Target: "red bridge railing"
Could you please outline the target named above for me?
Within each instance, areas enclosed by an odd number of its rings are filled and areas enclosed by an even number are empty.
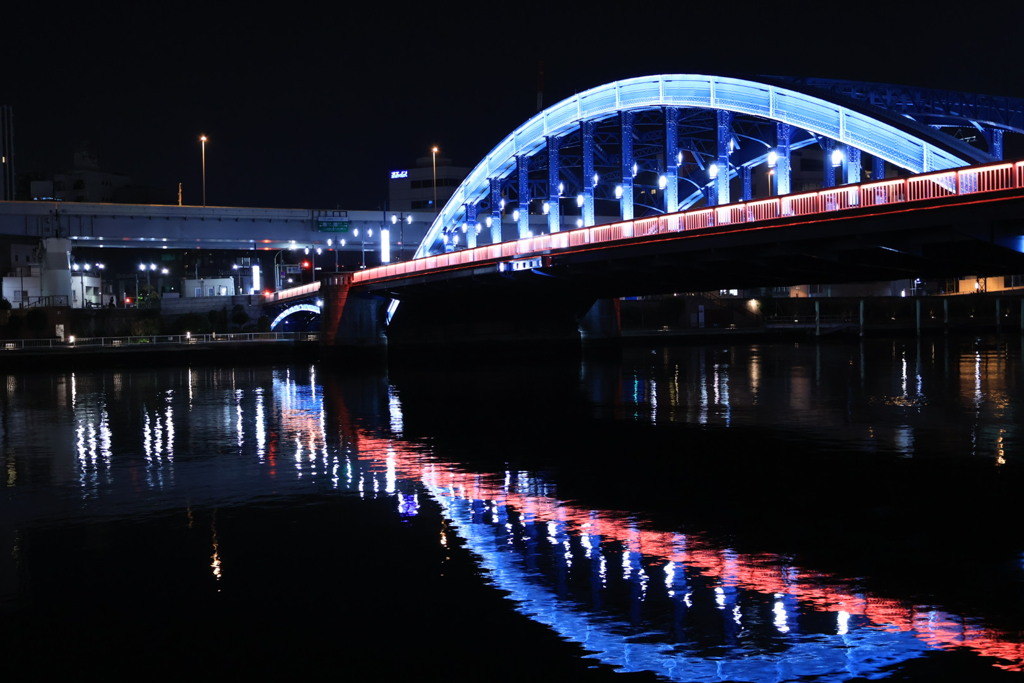
[[[1024,188],[1024,161],[956,169],[915,176],[819,190],[813,192],[789,195],[569,230],[511,241],[455,251],[362,270],[351,274],[353,284],[404,276],[417,273],[497,260],[522,259],[560,249],[586,246],[626,239],[758,222],[772,219],[823,214],[862,207],[894,205],[954,196]]]

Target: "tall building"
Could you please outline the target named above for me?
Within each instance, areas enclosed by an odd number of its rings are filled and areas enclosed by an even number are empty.
[[[419,158],[414,168],[391,171],[389,181],[389,211],[439,211],[469,173],[470,169],[452,166],[451,160],[433,156]]]
[[[14,137],[13,122],[13,108],[8,105],[0,105],[0,201],[15,201]]]
[[[117,202],[121,200],[120,194],[130,185],[130,177],[100,170],[96,153],[87,145],[81,145],[74,153],[72,170],[54,175],[52,180],[31,181],[32,200],[45,201],[66,201],[104,203]]]

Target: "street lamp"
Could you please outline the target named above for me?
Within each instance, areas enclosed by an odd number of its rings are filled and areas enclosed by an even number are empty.
[[[79,275],[81,296],[80,304],[80,308],[85,308],[85,295],[84,270],[88,270],[88,264],[81,266],[77,263],[72,265],[72,269]]]
[[[335,265],[334,272],[337,273],[338,271],[338,248],[333,248],[333,239],[328,238],[327,243],[328,248],[334,252],[335,260]],[[344,240],[340,240],[338,247],[344,246]]]
[[[402,214],[391,214],[391,224],[394,225],[401,223],[399,242],[399,248],[398,259],[399,261],[403,260],[402,250],[404,249],[404,228],[405,224],[411,225],[413,221],[413,215],[402,216]]]
[[[293,250],[296,248],[293,243],[291,246],[286,249],[279,250],[274,257],[275,285],[275,291],[281,291],[281,270],[278,264],[278,257],[286,251]]]
[[[205,159],[205,152],[206,144],[208,140],[207,136],[204,133],[199,139],[201,143],[202,155],[202,204],[204,208],[206,205],[206,182]]]
[[[365,242],[367,237],[372,238],[373,231],[372,228],[367,228],[365,234],[361,239],[361,266],[364,270],[366,268],[365,249]],[[360,233],[358,228],[355,228],[353,232],[353,237],[360,237]]]
[[[439,151],[437,146],[433,146],[431,151],[432,151],[433,186],[433,207],[435,214],[438,210],[437,205],[437,196],[436,173],[436,157]]]
[[[304,254],[310,256],[310,262],[311,282],[316,282],[316,255],[322,254],[322,248],[313,246],[304,248]]]

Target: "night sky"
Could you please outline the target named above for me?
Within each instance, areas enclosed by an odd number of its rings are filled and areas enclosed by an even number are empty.
[[[275,4],[273,11],[249,5],[234,10],[151,3],[80,5],[81,13],[7,8],[0,50],[0,103],[14,106],[17,171],[68,171],[76,147],[86,142],[96,151],[102,169],[127,175],[174,201],[181,181],[186,204],[201,202],[201,133],[207,134],[207,193],[209,205],[315,208],[378,209],[385,204],[388,170],[411,167],[436,144],[455,165],[472,167],[509,132],[536,112],[539,92],[545,106],[584,90],[617,79],[655,73],[770,74],[829,77],[920,85],[1024,98],[1024,60],[1018,56],[1024,3],[996,2],[976,11],[962,4],[951,14],[935,3],[863,3],[842,14],[821,14],[826,3],[715,3],[700,11],[688,3],[624,4],[611,11],[595,3],[560,8],[542,4],[491,3],[466,18],[453,6],[425,2],[410,10],[391,3],[318,5]]]

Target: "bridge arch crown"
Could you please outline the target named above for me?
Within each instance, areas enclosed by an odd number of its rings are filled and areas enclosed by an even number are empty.
[[[728,199],[730,179],[742,178],[747,199],[752,168],[774,169],[777,148],[783,151],[785,165],[791,150],[816,143],[829,152],[837,145],[840,155],[844,150],[859,174],[860,154],[915,174],[963,166],[974,161],[922,128],[915,131],[784,84],[701,74],[664,74],[627,79],[602,85],[556,103],[523,123],[494,147],[470,173],[441,210],[416,251],[416,257],[477,245],[477,240],[506,241],[501,228],[515,208],[509,228],[513,239],[529,236],[530,213],[547,215],[547,231],[559,231],[560,205],[580,206],[578,226],[594,224],[594,203],[600,201],[619,212],[612,220],[632,218],[634,195],[641,195],[639,205],[656,213],[676,211],[706,200],[711,205]],[[582,173],[560,166],[558,147],[575,154]],[[710,143],[686,137],[689,130],[698,125],[716,131]],[[635,151],[633,137],[642,142],[660,125],[662,138]],[[608,144],[594,128],[619,129],[619,139]],[[650,121],[667,111],[682,112],[671,117],[673,124]],[[733,163],[735,149],[746,146],[743,163]],[[617,180],[598,183],[598,169]],[[790,143],[788,131],[799,131],[799,138]],[[774,170],[769,170],[767,184],[771,193]],[[642,205],[647,196],[661,207]],[[716,179],[717,167],[729,169]]]

